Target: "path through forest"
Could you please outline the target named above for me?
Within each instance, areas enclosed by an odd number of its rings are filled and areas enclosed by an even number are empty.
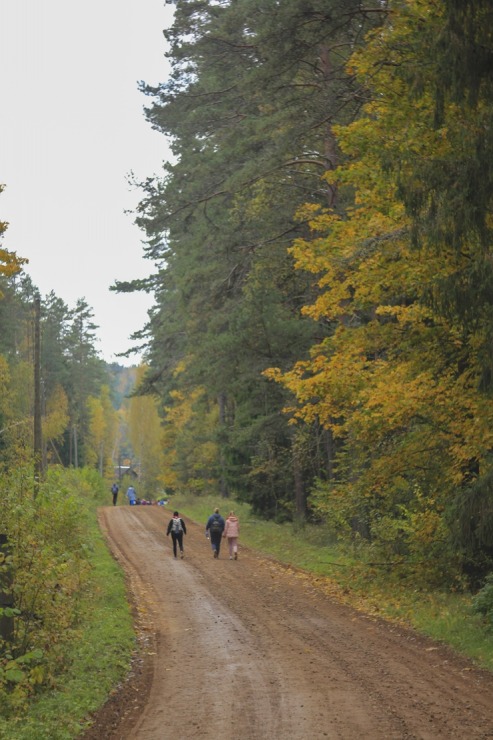
[[[162,507],[121,507],[100,509],[100,524],[113,552],[127,574],[130,596],[135,606],[140,649],[128,681],[113,696],[97,716],[94,725],[84,736],[84,740],[217,740],[317,740],[321,738],[374,740],[412,738],[424,740],[493,738],[493,676],[478,669],[441,646],[404,629],[338,604],[325,594],[316,580],[242,547],[238,561],[229,560],[225,546],[219,559],[214,561],[202,527],[186,520],[185,559],[174,560],[165,530],[171,514]]]

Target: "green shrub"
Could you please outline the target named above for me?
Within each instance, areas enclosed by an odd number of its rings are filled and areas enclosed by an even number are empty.
[[[3,503],[2,529],[8,540],[10,590],[14,607],[12,635],[0,643],[0,716],[8,716],[13,712],[23,711],[33,696],[43,688],[52,686],[56,676],[66,667],[66,645],[75,638],[80,619],[81,598],[89,586],[91,567],[89,559],[91,547],[87,535],[87,523],[83,500],[65,479],[64,470],[52,469],[34,497],[32,467],[26,466],[3,476],[0,485],[0,494]]]
[[[472,609],[475,614],[481,614],[493,629],[493,573],[491,573],[485,578],[485,583],[481,590],[472,598]]]

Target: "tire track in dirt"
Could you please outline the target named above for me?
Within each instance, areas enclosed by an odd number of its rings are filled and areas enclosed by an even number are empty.
[[[100,525],[114,554],[126,572],[130,597],[134,604],[140,648],[130,679],[97,715],[94,726],[84,736],[85,740],[127,740],[208,739],[220,736],[226,740],[302,740],[405,739],[436,740],[493,738],[493,677],[444,648],[408,630],[365,615],[332,601],[310,578],[242,547],[238,561],[230,561],[224,552],[214,561],[202,527],[186,520],[185,560],[174,560],[165,532],[170,513],[159,507],[107,507],[100,510]]]

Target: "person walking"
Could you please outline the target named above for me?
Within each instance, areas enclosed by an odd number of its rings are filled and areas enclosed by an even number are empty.
[[[127,490],[126,494],[130,505],[136,505],[137,499],[137,497],[135,489],[132,485],[130,485]]]
[[[225,527],[225,520],[220,514],[218,508],[215,508],[214,513],[208,518],[206,526],[206,537],[210,538],[214,559],[219,557],[222,535]]]
[[[238,560],[238,549],[239,527],[239,520],[233,511],[231,511],[225,521],[225,527],[223,533],[223,537],[227,539],[228,542],[229,554],[230,559]]]
[[[175,558],[177,558],[177,550],[180,549],[180,556],[183,560],[184,555],[183,542],[183,535],[186,534],[186,526],[184,521],[180,516],[178,511],[175,511],[168,525],[167,532],[167,537],[171,533],[173,544],[173,553]]]
[[[111,490],[112,496],[113,506],[117,506],[117,499],[119,491],[119,486],[115,483],[113,483]]]

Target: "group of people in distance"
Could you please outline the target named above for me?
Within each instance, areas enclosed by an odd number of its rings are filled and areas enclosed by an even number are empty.
[[[136,492],[134,486],[130,485],[127,490],[126,495],[128,499],[130,505],[135,505],[138,500]],[[112,498],[113,506],[116,506],[119,492],[119,485],[115,482],[111,487]]]
[[[150,505],[152,502],[143,498],[139,498],[133,485],[130,485],[127,490],[126,494],[128,501],[130,505]],[[117,505],[118,496],[119,492],[119,487],[117,483],[113,483],[111,487],[112,498],[113,506]],[[156,503],[161,504],[162,500]]]
[[[238,560],[239,519],[232,510],[226,519],[221,516],[217,507],[207,521],[205,535],[210,540],[214,559],[219,557],[222,538],[226,538],[228,543],[229,557],[232,560]],[[173,554],[176,559],[179,551],[182,560],[184,556],[183,537],[186,533],[186,524],[177,511],[175,511],[167,527],[167,537],[171,534],[173,546]]]
[[[238,560],[239,519],[232,510],[225,520],[220,514],[219,508],[215,508],[214,512],[209,516],[206,525],[205,533],[211,544],[214,559],[219,557],[222,539],[226,539],[228,543],[229,556],[230,560]],[[179,550],[182,560],[184,556],[183,537],[186,533],[186,524],[176,510],[167,527],[167,536],[172,535],[173,551],[174,557],[177,558]],[[130,485],[127,490],[126,495],[131,506],[140,503],[152,503],[138,498],[134,486]],[[111,488],[113,506],[117,506],[119,487],[115,482]]]

